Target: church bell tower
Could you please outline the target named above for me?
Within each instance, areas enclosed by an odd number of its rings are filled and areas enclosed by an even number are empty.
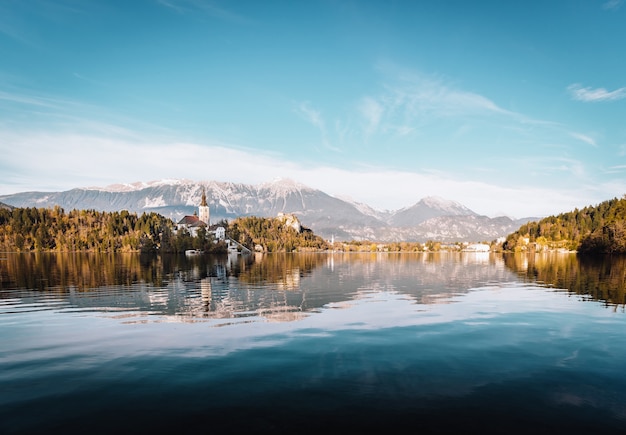
[[[206,199],[206,195],[204,187],[203,189],[201,203],[199,207],[199,211],[198,216],[199,220],[203,222],[208,226],[209,226],[209,222],[210,216],[209,208]]]

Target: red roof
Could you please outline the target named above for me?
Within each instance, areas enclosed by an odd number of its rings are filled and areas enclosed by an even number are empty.
[[[189,216],[184,216],[178,223],[178,225],[184,225],[188,227],[205,226],[207,225],[196,216],[194,215],[191,216],[187,215]]]

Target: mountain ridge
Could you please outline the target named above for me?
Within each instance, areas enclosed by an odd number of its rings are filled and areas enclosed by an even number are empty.
[[[53,207],[57,205],[67,209],[93,209],[105,211],[157,212],[176,221],[185,215],[193,214],[197,209],[203,190],[206,191],[212,221],[228,220],[241,216],[275,217],[279,212],[295,214],[303,224],[322,237],[349,240],[406,241],[474,241],[491,240],[508,235],[523,224],[537,218],[514,220],[507,217],[492,218],[481,216],[458,202],[432,196],[423,198],[412,206],[393,211],[379,211],[365,204],[339,198],[289,179],[279,179],[255,185],[241,183],[179,179],[167,179],[125,184],[115,184],[102,188],[76,188],[60,192],[26,192],[0,196],[0,201],[16,207]]]

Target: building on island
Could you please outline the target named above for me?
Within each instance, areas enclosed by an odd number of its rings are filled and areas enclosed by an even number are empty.
[[[201,221],[207,226],[209,225],[210,217],[210,213],[208,203],[207,205],[206,194],[204,187],[203,189],[201,203],[199,207],[199,215],[198,217],[200,221]]]
[[[177,224],[177,230],[186,229],[192,237],[197,237],[199,228],[204,228],[207,235],[212,235],[216,244],[221,241],[226,243],[228,252],[251,252],[248,248],[229,238],[226,233],[226,228],[220,224],[210,225],[210,213],[205,190],[203,189],[201,200],[198,210],[192,215],[184,216]]]
[[[226,236],[225,232],[225,228],[222,226],[218,226],[215,230],[215,239],[219,241],[220,240],[225,240]]]
[[[203,188],[201,203],[198,208],[198,212],[193,215],[187,215],[182,218],[177,224],[177,230],[180,230],[184,228],[194,237],[197,235],[198,229],[202,227],[206,228],[209,226],[210,214],[209,209],[206,198],[206,193]]]
[[[206,197],[206,193],[203,187],[203,189],[200,206],[198,207],[198,211],[191,215],[184,216],[177,224],[176,232],[182,229],[186,229],[192,237],[197,237],[199,228],[204,228],[207,235],[212,235],[215,243],[222,242],[226,244],[229,253],[251,253],[251,250],[234,240],[229,238],[226,233],[226,228],[221,224],[210,225],[210,212]],[[296,223],[299,225],[297,218],[293,218],[297,221],[293,223],[292,219],[288,219],[288,225],[295,227]],[[191,250],[194,253],[199,253],[199,251]]]

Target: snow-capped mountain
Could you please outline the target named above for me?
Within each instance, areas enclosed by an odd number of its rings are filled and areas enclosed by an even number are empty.
[[[437,197],[426,197],[411,207],[402,209],[393,214],[389,221],[392,226],[399,227],[414,227],[419,224],[430,219],[442,216],[476,216],[476,213],[464,206],[456,202]]]
[[[281,212],[296,214],[302,223],[323,237],[341,240],[414,241],[438,240],[443,241],[468,241],[491,240],[513,232],[530,219],[516,221],[503,217],[493,219],[479,215],[457,202],[435,197],[427,197],[410,207],[395,211],[378,211],[366,205],[335,197],[291,180],[280,179],[256,185],[227,182],[182,180],[175,179],[112,185],[102,188],[79,188],[61,192],[27,192],[0,196],[0,201],[16,207],[51,207],[58,205],[67,210],[76,209],[93,209],[107,211],[126,210],[137,213],[156,212],[176,220],[197,210],[204,189],[206,193],[212,222],[248,215],[272,218]]]

